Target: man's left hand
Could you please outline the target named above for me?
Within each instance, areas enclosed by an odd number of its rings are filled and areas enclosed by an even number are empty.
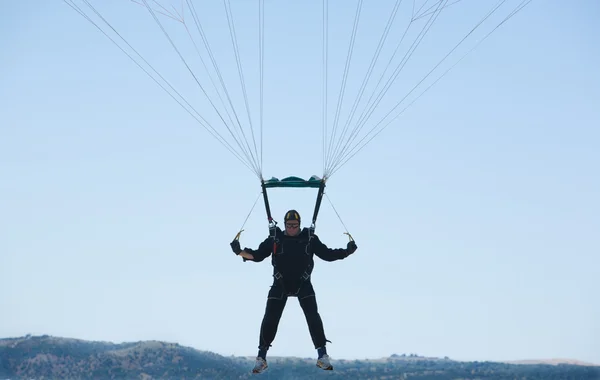
[[[352,240],[348,242],[347,247],[348,255],[350,255],[354,253],[357,249],[358,248],[354,240]]]

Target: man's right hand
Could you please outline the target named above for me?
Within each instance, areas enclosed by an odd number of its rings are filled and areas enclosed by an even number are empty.
[[[242,251],[241,247],[240,246],[239,240],[235,239],[230,243],[230,247],[231,246],[233,252],[237,255],[239,255]]]

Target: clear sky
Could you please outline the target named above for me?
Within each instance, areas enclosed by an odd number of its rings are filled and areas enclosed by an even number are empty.
[[[330,263],[317,260],[313,281],[333,358],[373,358],[404,353],[449,357],[460,360],[492,360],[570,358],[600,363],[600,174],[600,25],[600,5],[595,1],[533,1],[481,44],[330,178],[317,225],[318,236],[331,247],[344,247],[348,239],[332,204],[360,248],[346,260]],[[228,247],[261,192],[259,179],[98,30],[62,1],[1,1],[0,13],[0,337],[41,334],[118,342],[153,339],[172,341],[226,355],[254,355],[271,276],[271,262],[243,263]],[[323,176],[321,2],[304,5],[265,1],[264,116],[262,140],[259,132],[258,3],[231,2],[257,142],[263,144],[262,176]],[[119,32],[229,141],[230,135],[144,5],[122,0],[98,6]],[[464,0],[445,9],[361,131],[368,132],[497,2]],[[339,123],[344,124],[395,1],[364,3]],[[222,1],[196,8],[243,125],[248,123]],[[329,14],[329,129],[332,125],[357,2],[331,0]],[[269,355],[315,356],[300,306],[291,298]],[[280,223],[287,208],[299,209],[306,227],[313,211],[315,189],[275,189],[269,193],[274,216]],[[413,2],[404,0],[354,121],[358,118],[413,11]],[[157,14],[208,92],[212,87],[183,31],[183,25]],[[264,207],[260,198],[243,229],[241,245],[255,247],[268,235]],[[442,65],[439,75],[520,2],[513,0]],[[437,77],[437,70],[397,111],[410,102]],[[423,12],[438,2],[417,1],[414,12]],[[409,34],[391,70],[417,36]],[[185,19],[191,33],[198,32],[188,11]],[[430,15],[424,15],[411,30],[419,31]],[[214,91],[209,96],[223,109]]]

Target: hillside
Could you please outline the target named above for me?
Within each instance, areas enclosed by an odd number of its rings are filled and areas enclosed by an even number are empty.
[[[248,379],[253,376],[250,372],[253,362],[253,357],[228,357],[171,343],[155,341],[132,342],[119,344],[54,337],[45,335],[0,339],[0,379],[171,379]],[[315,367],[315,359],[278,357],[269,358],[270,369],[259,377],[266,379],[315,379],[323,376],[342,379],[496,379],[600,379],[600,367],[594,366],[563,364],[517,364],[486,362],[461,362],[443,358],[429,358],[412,355],[393,355],[387,358],[372,360],[334,360],[335,371],[322,371]]]

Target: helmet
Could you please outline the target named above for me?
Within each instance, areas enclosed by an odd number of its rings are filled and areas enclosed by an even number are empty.
[[[285,213],[284,222],[287,222],[291,220],[297,220],[300,224],[301,219],[299,213],[295,210],[289,210],[286,214]]]

